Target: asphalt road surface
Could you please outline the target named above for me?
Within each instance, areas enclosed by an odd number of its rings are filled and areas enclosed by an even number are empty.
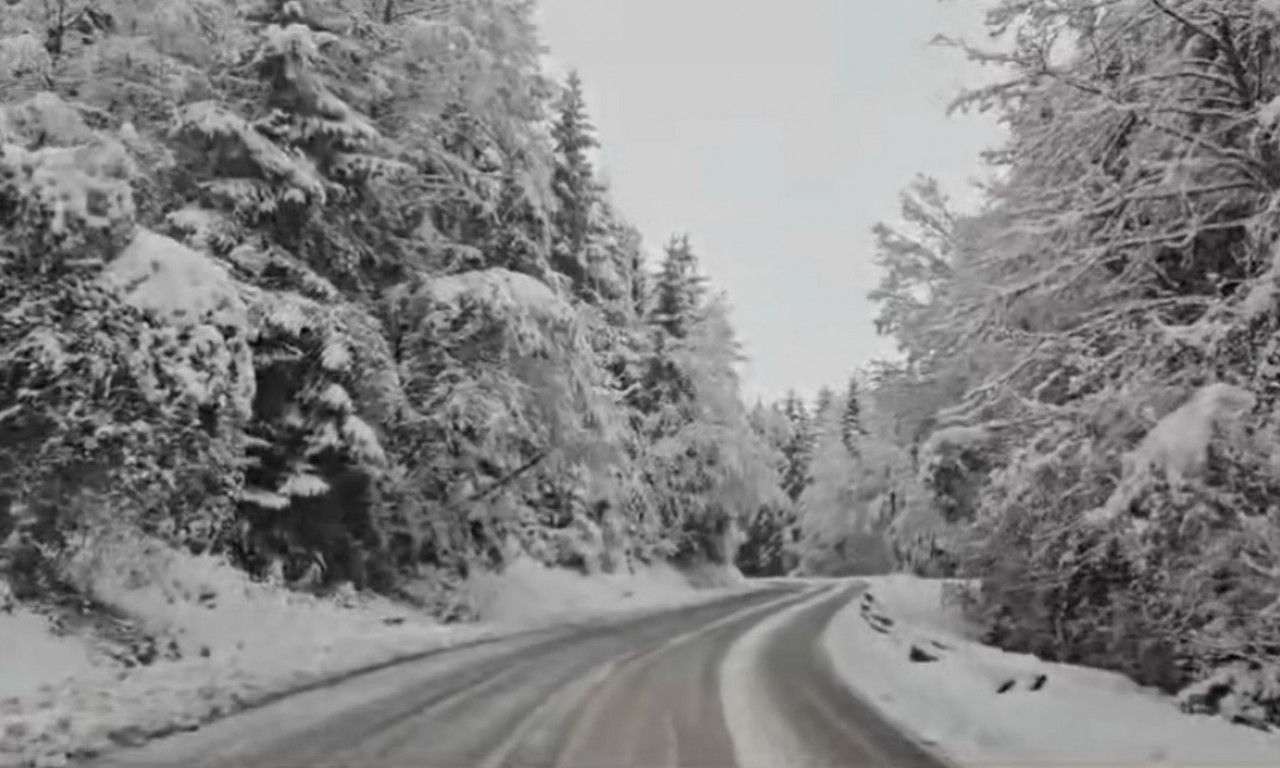
[[[812,587],[776,586],[711,603],[613,621],[537,632],[448,651],[295,696],[94,763],[95,768],[158,766],[217,768],[552,768],[793,768],[826,766],[844,768],[942,768],[942,764],[897,731],[837,681],[817,643],[829,619],[857,593],[858,586]]]

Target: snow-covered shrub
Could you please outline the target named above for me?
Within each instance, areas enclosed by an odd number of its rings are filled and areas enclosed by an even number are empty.
[[[175,262],[199,262],[200,256],[136,226],[131,186],[132,163],[122,146],[85,128],[56,132],[77,140],[70,145],[29,148],[41,134],[35,115],[69,121],[78,119],[74,110],[54,107],[53,97],[41,96],[38,110],[27,110],[0,154],[0,228],[7,233],[0,255],[0,439],[0,472],[18,518],[20,545],[30,553],[58,547],[101,506],[110,509],[117,522],[143,525],[167,536],[209,538],[209,522],[225,513],[226,501],[236,484],[235,424],[244,417],[245,390],[253,385],[246,368],[243,336],[237,338],[234,300],[218,311],[197,301],[181,320],[154,304],[150,287],[171,277]]]
[[[655,398],[641,429],[654,441],[642,458],[642,468],[652,488],[655,516],[674,553],[684,564],[732,562],[750,514],[765,504],[784,503],[776,471],[776,456],[752,428],[739,395],[739,381],[734,367],[741,355],[728,320],[728,307],[722,296],[708,301],[690,317],[677,317],[681,335],[661,338],[649,357],[645,396]]]
[[[921,485],[931,496],[931,502],[946,523],[970,520],[977,514],[978,498],[989,471],[994,466],[991,443],[993,438],[986,430],[976,427],[951,427],[938,430],[931,434],[919,454]]]
[[[1179,699],[1183,710],[1195,714],[1219,714],[1237,723],[1268,731],[1273,724],[1280,721],[1280,665],[1272,661],[1264,664],[1253,664],[1234,663],[1219,669],[1180,692]]]
[[[354,578],[363,586],[367,572],[359,561],[382,546],[375,528],[372,490],[376,477],[389,462],[376,424],[397,413],[399,391],[394,366],[377,322],[358,307],[347,303],[324,304],[292,292],[248,291],[257,388],[252,421],[247,430],[250,461],[240,507],[242,522],[247,527],[240,539],[244,564],[257,574],[283,557],[290,579],[296,579],[314,562],[324,570],[326,583]]]
[[[977,542],[970,566],[984,578],[975,608],[996,643],[1056,660],[1117,669],[1146,684],[1174,691],[1233,658],[1260,661],[1280,645],[1280,624],[1273,615],[1280,588],[1276,582],[1275,513],[1266,511],[1280,489],[1267,442],[1248,438],[1236,427],[1239,408],[1254,402],[1249,392],[1212,384],[1198,390],[1153,425],[1143,416],[1147,399],[1130,395],[1110,399],[1111,408],[1098,407],[1093,417],[1048,426],[993,477],[975,535]],[[1209,403],[1230,401],[1232,418]]]
[[[391,293],[384,308],[408,401],[421,419],[401,431],[426,459],[406,471],[431,496],[444,502],[446,514],[439,514],[432,529],[404,530],[404,535],[426,546],[427,561],[438,566],[447,552],[489,552],[490,565],[499,565],[508,535],[517,537],[522,548],[546,562],[584,567],[581,545],[591,549],[604,544],[575,543],[583,531],[604,526],[604,512],[621,503],[613,471],[622,454],[617,448],[620,420],[572,305],[544,282],[510,270],[494,268],[410,281]]]

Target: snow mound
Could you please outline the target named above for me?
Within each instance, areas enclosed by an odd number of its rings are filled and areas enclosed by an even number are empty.
[[[166,359],[166,369],[198,403],[215,401],[225,390],[243,417],[249,415],[254,389],[252,352],[248,344],[248,310],[237,284],[225,269],[210,257],[161,234],[140,228],[116,257],[102,270],[101,281],[116,288],[126,302],[159,318],[170,327],[156,332],[152,350]]]
[[[899,576],[865,579],[870,589],[835,616],[821,642],[843,682],[908,733],[960,764],[987,765],[1273,766],[1280,751],[1280,736],[1234,725],[1217,718],[1184,714],[1173,698],[1139,686],[1120,675],[1099,670],[1045,662],[1031,655],[1008,653],[971,641],[972,629],[942,597],[954,582]]]
[[[211,258],[188,247],[169,237],[144,229],[139,229],[131,241],[104,270],[104,279],[121,288],[132,305],[153,312],[167,321],[179,325],[206,323],[243,329],[247,328],[247,311],[234,283],[227,271]]]

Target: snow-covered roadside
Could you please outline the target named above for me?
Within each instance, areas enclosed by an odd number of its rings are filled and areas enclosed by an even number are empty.
[[[483,579],[485,623],[446,626],[387,601],[350,595],[345,601],[323,600],[254,583],[216,559],[152,552],[129,560],[147,564],[147,575],[97,568],[94,592],[107,603],[123,610],[183,656],[129,669],[94,658],[88,643],[79,638],[54,638],[44,617],[19,612],[0,616],[0,690],[0,766],[61,764],[69,756],[91,754],[196,726],[219,716],[328,679],[464,643],[541,628],[574,619],[609,617],[713,600],[752,586],[743,584],[715,589],[696,589],[669,568],[652,568],[625,575],[589,578],[519,562],[501,576]]]
[[[76,638],[53,636],[47,618],[32,611],[21,608],[11,608],[5,612],[0,612],[0,700],[23,695],[37,689],[42,685],[90,673],[93,668],[92,650]]]
[[[1245,766],[1275,765],[1280,758],[1280,737],[1213,718],[1183,714],[1173,698],[1142,688],[1117,673],[1041,661],[1034,656],[1008,653],[971,641],[972,631],[942,599],[943,582],[896,575],[867,579],[869,590],[836,615],[823,639],[823,646],[844,682],[906,732],[957,763],[988,766],[1112,765]]]
[[[705,568],[689,575],[664,564],[657,564],[632,572],[586,576],[568,570],[548,568],[528,558],[517,558],[507,565],[501,574],[484,574],[473,579],[468,588],[470,601],[484,622],[527,624],[563,621],[587,615],[598,615],[660,607],[673,607],[700,602],[728,593],[756,587],[756,583],[744,581],[736,569],[719,569],[714,573]],[[694,588],[693,583],[715,585],[710,588]]]

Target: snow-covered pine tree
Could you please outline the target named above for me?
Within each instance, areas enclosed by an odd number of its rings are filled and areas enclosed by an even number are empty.
[[[691,417],[689,409],[695,395],[692,381],[687,371],[682,370],[676,359],[678,351],[701,316],[705,299],[705,278],[699,274],[697,259],[686,237],[673,237],[669,242],[659,272],[653,277],[651,287],[652,295],[646,298],[645,322],[648,328],[640,382],[628,392],[627,401],[630,407],[645,416],[651,436],[666,434]]]
[[[855,458],[859,455],[858,442],[859,438],[867,433],[862,425],[861,414],[860,393],[857,376],[855,375],[850,378],[844,399],[841,426],[841,436],[843,444],[850,455]]]
[[[743,543],[739,550],[737,564],[744,574],[758,577],[786,575],[794,566],[793,535],[796,519],[794,504],[783,494],[779,494],[779,502],[762,504],[749,518]],[[749,424],[761,443],[772,469],[771,477],[780,491],[787,462],[782,450],[789,440],[792,426],[779,407],[758,402],[749,413]]]
[[[789,438],[782,451],[786,464],[783,473],[783,487],[786,494],[793,502],[798,500],[804,489],[810,481],[809,472],[814,440],[813,420],[799,395],[791,390],[782,401],[781,411],[791,425]]]
[[[824,386],[819,389],[815,398],[814,409],[814,416],[815,420],[830,411],[836,400],[835,392],[829,386]]]
[[[576,294],[586,296],[595,292],[592,279],[592,267],[587,258],[587,245],[600,201],[600,190],[587,152],[598,144],[587,114],[581,78],[574,70],[568,75],[563,94],[556,106],[557,115],[552,130],[555,152],[555,165],[553,173],[553,187],[557,200],[555,219],[557,238],[553,248],[553,263],[556,269],[568,278]]]
[[[705,278],[699,273],[698,262],[687,235],[672,236],[664,248],[664,256],[659,271],[652,281],[653,304],[649,314],[651,321],[657,325],[665,336],[675,339],[684,338],[697,318],[697,314],[703,303],[706,295]]]
[[[658,415],[663,424],[652,453],[657,462],[649,474],[657,486],[659,509],[670,532],[676,557],[729,564],[735,558],[734,548],[747,518],[762,505],[778,503],[782,500],[768,447],[751,428],[747,412],[740,398],[736,367],[742,355],[728,319],[728,306],[723,296],[713,296],[702,308],[685,337],[672,348],[673,365],[689,383],[687,400],[670,404]]]

